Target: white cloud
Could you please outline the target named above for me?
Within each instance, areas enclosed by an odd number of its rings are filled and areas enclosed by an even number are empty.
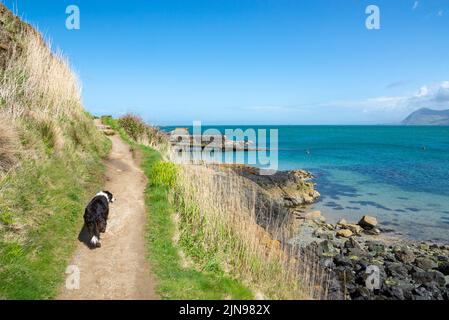
[[[419,5],[419,1],[415,1],[413,6],[412,10],[416,10],[417,9]]]
[[[375,111],[409,112],[409,111],[424,107],[436,109],[449,109],[449,81],[445,81],[435,84],[421,86],[416,92],[407,94],[402,96],[383,96],[355,101],[337,101],[316,105],[316,107],[334,107],[359,109],[365,113]]]
[[[436,108],[449,108],[449,81],[445,81],[431,86],[427,86],[422,87],[418,93],[422,93],[409,100],[409,105],[412,106]],[[423,92],[424,87],[426,88]]]
[[[449,109],[449,81],[425,85],[416,90],[400,96],[382,96],[360,100],[346,100],[285,106],[255,106],[243,108],[251,111],[272,113],[295,112],[299,111],[309,113],[317,111],[326,114],[332,114],[359,115],[368,119],[382,119],[379,121],[399,121],[411,112],[421,108],[429,108],[438,110]]]
[[[418,98],[427,96],[429,93],[429,88],[426,86],[422,86],[419,90],[414,96]]]

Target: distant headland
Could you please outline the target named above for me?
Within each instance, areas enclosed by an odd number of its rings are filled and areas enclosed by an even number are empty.
[[[406,118],[402,122],[403,125],[431,125],[444,126],[449,125],[449,110],[435,110],[427,108],[422,108],[412,113]]]

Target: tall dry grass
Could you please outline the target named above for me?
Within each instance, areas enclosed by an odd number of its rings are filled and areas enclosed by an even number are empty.
[[[65,149],[74,149],[70,152],[76,152],[77,147],[98,149],[100,144],[104,141],[100,133],[96,130],[90,118],[83,110],[81,96],[81,87],[75,73],[71,70],[69,62],[60,51],[53,53],[49,41],[45,41],[41,35],[30,26],[22,22],[7,12],[3,18],[7,21],[8,28],[0,31],[2,38],[12,38],[8,44],[8,54],[3,59],[0,70],[0,118],[6,123],[14,123],[15,135],[19,136],[22,141],[21,154],[25,159],[30,158],[35,159],[56,152],[60,152]],[[7,139],[8,131],[1,130],[0,135],[4,135],[3,139]]]
[[[298,248],[285,245],[291,226],[287,216],[279,214],[278,204],[270,201],[264,205],[263,213],[260,204],[260,191],[232,171],[220,172],[203,165],[185,165],[178,165],[179,171],[174,197],[175,201],[179,206],[181,237],[190,246],[203,246],[204,250],[211,253],[208,259],[212,257],[232,274],[236,275],[266,297],[276,299],[320,299],[326,297],[326,289],[327,275],[319,265],[313,253],[307,254],[299,252]],[[259,223],[261,213],[266,221],[264,228]]]
[[[0,173],[5,172],[12,168],[16,164],[17,160],[17,155],[19,144],[20,146],[18,136],[13,126],[5,119],[0,119]]]
[[[93,141],[93,137],[102,140],[94,131],[82,132],[86,123],[93,128],[90,120],[83,111],[81,96],[81,88],[76,75],[71,69],[68,61],[59,50],[53,54],[49,40],[45,41],[41,34],[3,8],[0,18],[3,22],[4,29],[0,30],[0,39],[5,39],[9,41],[3,44],[8,50],[1,56],[0,73],[0,119],[6,122],[14,123],[16,132],[23,142],[23,157],[31,156],[35,158],[50,151],[61,151],[64,147],[77,146],[80,142],[73,138],[72,129],[79,131],[81,135],[94,134],[89,140]],[[42,142],[46,146],[39,146]]]
[[[0,99],[2,112],[14,119],[21,117],[29,110],[38,111],[49,114],[54,118],[69,117],[82,111],[82,107],[80,93],[81,89],[76,75],[71,71],[67,59],[59,52],[55,54],[48,49],[49,44],[44,41],[40,34],[31,29],[24,28],[20,35],[20,39],[12,51],[4,69],[0,74]]]

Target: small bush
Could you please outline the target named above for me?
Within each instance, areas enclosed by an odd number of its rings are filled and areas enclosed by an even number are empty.
[[[159,146],[168,143],[167,138],[162,132],[159,128],[154,127],[150,126],[147,131],[147,136],[149,143],[153,146]]]
[[[177,168],[174,163],[166,162],[159,162],[154,164],[150,172],[150,184],[155,185],[162,185],[170,188],[174,188],[176,183],[177,173]]]
[[[113,117],[109,115],[104,115],[106,116],[101,116],[101,123],[105,125],[109,125],[112,126],[112,124],[114,121]]]
[[[127,114],[119,119],[118,121],[119,127],[120,125],[133,140],[138,141],[141,139],[145,137],[145,133],[147,132],[147,126],[140,116],[131,114]]]

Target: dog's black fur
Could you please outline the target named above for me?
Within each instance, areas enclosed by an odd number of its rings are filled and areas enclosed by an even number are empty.
[[[84,215],[84,222],[89,234],[90,245],[93,247],[101,247],[100,238],[100,233],[105,233],[106,229],[109,212],[109,204],[114,202],[115,200],[114,196],[108,191],[102,191],[95,196],[86,207]]]

